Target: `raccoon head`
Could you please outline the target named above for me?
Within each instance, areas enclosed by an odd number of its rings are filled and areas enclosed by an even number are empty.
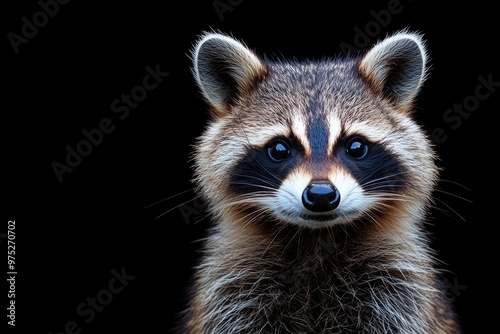
[[[349,58],[329,58],[318,60],[273,60],[261,57],[241,42],[227,35],[213,32],[203,34],[192,51],[193,74],[202,95],[210,108],[212,117],[205,131],[197,140],[193,154],[196,184],[214,215],[236,222],[269,221],[315,228],[366,221],[380,224],[392,216],[413,219],[422,215],[429,201],[437,175],[431,143],[417,123],[411,118],[414,101],[426,76],[427,53],[420,34],[401,31],[380,41],[364,54]]]

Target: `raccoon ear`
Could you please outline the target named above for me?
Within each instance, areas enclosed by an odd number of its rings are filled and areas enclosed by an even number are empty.
[[[267,71],[266,64],[243,44],[231,37],[218,33],[205,33],[196,44],[192,54],[193,66],[192,71],[197,84],[201,91],[204,97],[217,115],[223,115],[228,113],[233,103],[242,95],[249,92],[259,80],[263,78]]]
[[[421,36],[418,34],[404,31],[395,34],[381,41],[371,48],[363,57],[358,67],[358,71],[366,80],[375,92],[382,95],[387,98],[398,107],[404,110],[408,109],[419,91],[426,77],[426,72],[427,52]]]

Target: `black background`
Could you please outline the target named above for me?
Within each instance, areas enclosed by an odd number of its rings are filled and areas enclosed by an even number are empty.
[[[115,3],[72,1],[63,5],[16,53],[8,37],[8,33],[22,34],[23,16],[33,23],[33,15],[42,9],[37,1],[25,1],[17,6],[2,4],[4,79],[2,104],[3,152],[3,189],[1,233],[6,233],[8,220],[16,220],[16,332],[59,333],[73,320],[81,333],[168,332],[175,314],[181,310],[183,292],[197,255],[198,242],[208,224],[198,203],[193,203],[189,157],[195,137],[200,134],[208,118],[205,106],[199,96],[190,72],[190,49],[202,31],[213,29],[232,34],[260,53],[302,58],[341,54],[341,42],[355,45],[357,29],[363,31],[374,22],[373,12],[380,13],[391,1],[339,4],[323,1],[289,2],[233,1],[230,10],[218,14],[213,1],[142,1]],[[497,266],[498,242],[494,242],[496,183],[498,141],[496,134],[500,87],[483,100],[455,130],[442,118],[446,110],[473,98],[481,76],[500,82],[498,11],[485,1],[439,5],[435,2],[400,0],[399,14],[394,14],[376,31],[372,30],[371,43],[397,30],[407,28],[424,33],[430,55],[431,71],[417,103],[417,118],[428,132],[441,127],[449,137],[436,146],[443,173],[429,231],[450,284],[449,288],[466,333],[480,333],[494,328],[498,299]],[[54,161],[64,163],[67,145],[74,148],[85,138],[81,131],[95,129],[103,118],[110,118],[114,127],[81,163],[59,181],[52,167]],[[170,73],[123,121],[111,109],[111,102],[142,84],[148,66]],[[113,269],[135,277],[92,319],[77,314],[77,306],[108,288]],[[6,314],[8,286],[3,284],[2,309]],[[6,253],[6,238],[1,238],[2,252]]]

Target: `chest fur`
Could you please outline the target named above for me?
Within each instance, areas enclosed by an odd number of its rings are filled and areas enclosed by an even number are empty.
[[[199,306],[204,314],[206,332],[227,333],[396,333],[419,333],[426,325],[424,319],[434,306],[428,302],[433,299],[433,274],[428,271],[415,272],[412,268],[424,268],[426,264],[415,264],[408,260],[390,259],[387,254],[375,257],[367,256],[359,249],[342,241],[323,236],[316,238],[314,243],[297,243],[281,249],[270,248],[256,257],[251,257],[241,249],[241,258],[237,253],[215,252],[207,259],[199,277],[199,287],[205,291],[199,295]]]

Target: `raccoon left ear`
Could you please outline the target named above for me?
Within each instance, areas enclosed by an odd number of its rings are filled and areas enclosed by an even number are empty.
[[[244,44],[227,35],[219,33],[205,33],[196,44],[192,54],[193,62],[193,74],[198,85],[204,97],[216,115],[222,116],[228,113],[236,100],[245,94],[249,94],[251,90],[259,80],[263,78],[267,72],[267,68],[263,61],[253,52],[248,49]]]
[[[365,79],[371,88],[377,93],[382,95],[387,98],[399,108],[406,110],[411,104],[418,93],[426,77],[426,72],[427,52],[421,36],[418,34],[405,31],[395,34],[383,40],[370,49],[363,57],[358,67],[358,71]]]

